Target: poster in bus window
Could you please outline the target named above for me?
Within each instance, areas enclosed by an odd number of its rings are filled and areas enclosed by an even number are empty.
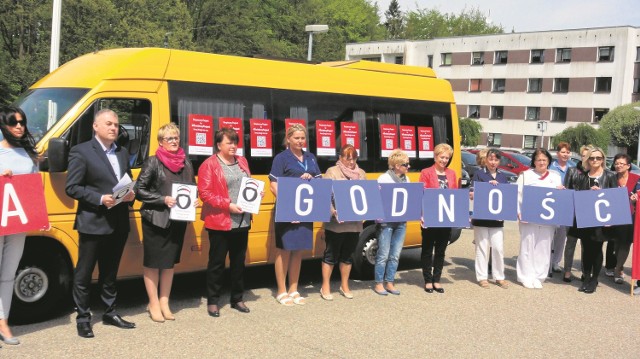
[[[398,134],[396,125],[392,124],[381,124],[380,127],[381,152],[381,157],[389,157],[392,151],[397,148]]]
[[[190,155],[213,155],[213,120],[212,116],[199,114],[189,114],[188,117],[189,122],[188,126],[188,137],[189,145],[188,149]]]
[[[294,119],[286,118],[285,121],[285,134],[287,130],[288,132],[289,127],[294,124],[298,124],[302,126],[306,129],[307,128],[306,121],[307,120],[301,119]],[[307,149],[307,145],[306,142],[304,148],[303,146],[303,151],[306,151]]]
[[[409,158],[416,158],[416,143],[415,126],[405,126],[401,125],[399,129],[400,129],[400,148],[407,154]]]
[[[354,146],[359,156],[360,153],[360,132],[358,123],[352,122],[341,122],[340,127],[341,125],[341,146],[348,144]]]
[[[234,118],[220,117],[218,123],[218,129],[224,128],[226,127],[234,129],[238,134],[238,142],[237,147],[236,154],[240,156],[244,156],[244,145],[243,126],[242,119],[238,118]]]
[[[315,125],[316,131],[317,151],[316,156],[336,156],[336,144],[335,139],[336,135],[335,128],[335,122],[326,120],[316,120]]]
[[[250,119],[251,147],[251,157],[273,157],[272,140],[272,127],[271,120],[267,119]]]
[[[419,154],[419,158],[433,158],[434,156],[433,147],[434,149],[433,138],[433,127],[426,127],[418,126],[418,140]]]

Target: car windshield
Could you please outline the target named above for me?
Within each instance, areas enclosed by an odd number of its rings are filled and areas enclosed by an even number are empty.
[[[13,105],[22,109],[25,113],[28,120],[28,128],[37,143],[55,123],[83,96],[88,92],[88,89],[80,88],[48,88],[46,89],[40,89],[30,90],[17,99]]]
[[[531,162],[531,158],[526,156],[525,155],[513,152],[510,152],[509,154],[518,161],[523,164],[528,166]]]
[[[476,155],[469,152],[463,151],[461,153],[462,157],[462,161],[463,161],[465,165],[476,165]]]

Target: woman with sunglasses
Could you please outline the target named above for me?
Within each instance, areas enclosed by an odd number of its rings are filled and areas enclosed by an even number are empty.
[[[11,177],[15,175],[29,174],[37,172],[38,155],[35,148],[35,140],[29,132],[27,126],[27,119],[25,114],[21,109],[10,107],[0,111],[0,128],[3,138],[0,142],[0,176]],[[16,345],[20,343],[19,339],[13,336],[8,324],[8,320],[13,292],[15,275],[23,252],[26,233],[16,233],[18,234],[4,235],[0,236],[0,246],[1,250],[0,261],[0,338],[5,344]]]
[[[422,227],[422,250],[421,257],[423,277],[425,283],[424,290],[428,293],[435,291],[438,293],[445,293],[440,283],[444,262],[445,252],[449,242],[451,235],[452,228],[426,228]],[[458,183],[455,172],[447,167],[453,154],[453,148],[447,144],[443,143],[437,145],[434,149],[434,165],[422,170],[420,176],[420,182],[424,183],[424,188],[457,189]]]
[[[148,158],[145,162],[136,184],[136,198],[143,203],[140,211],[142,219],[143,245],[143,277],[147,293],[149,298],[148,311],[151,318],[154,322],[162,323],[166,320],[176,320],[169,307],[169,297],[171,290],[174,273],[174,265],[180,262],[180,258],[187,222],[170,220],[170,210],[177,202],[177,198],[172,197],[172,183],[190,183],[195,185],[194,171],[191,163],[180,146],[180,133],[178,128],[173,122],[160,127],[157,137],[159,146],[155,155]]]
[[[384,297],[390,293],[394,295],[399,295],[400,291],[395,288],[394,281],[399,261],[400,254],[403,246],[406,232],[406,222],[381,222],[378,227],[378,249],[376,255],[374,270],[374,275],[375,283],[374,292]],[[377,179],[378,183],[405,183],[410,181],[407,175],[410,166],[408,157],[406,153],[400,149],[394,149],[388,157],[388,171],[384,173]]]
[[[595,292],[598,284],[598,277],[602,267],[603,261],[603,254],[602,250],[603,242],[607,240],[605,233],[604,227],[590,227],[581,229],[580,228],[578,237],[582,240],[583,252],[582,256],[583,270],[583,282],[578,290],[585,293],[591,293]],[[604,151],[597,147],[591,147],[587,155],[586,160],[582,162],[583,167],[587,172],[582,175],[579,179],[575,190],[595,190],[618,187],[618,180],[616,174],[606,169],[604,159]]]

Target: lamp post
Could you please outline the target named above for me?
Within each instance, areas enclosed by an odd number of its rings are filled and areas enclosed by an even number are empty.
[[[329,29],[328,25],[306,25],[305,28],[305,32],[309,33],[309,39],[308,48],[307,61],[311,61],[312,57],[312,52],[313,34],[315,33],[317,34],[324,33],[328,32]]]
[[[59,67],[59,57],[60,35],[61,13],[62,0],[53,0],[52,19],[51,43],[50,54],[50,73]]]

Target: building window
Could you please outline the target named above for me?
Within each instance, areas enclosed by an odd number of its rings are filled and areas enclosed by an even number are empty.
[[[535,121],[539,120],[540,118],[540,107],[527,107],[526,110],[526,120]]]
[[[540,49],[534,49],[536,50],[531,50],[531,56],[530,63],[544,63],[544,50]]]
[[[429,68],[433,68],[433,55],[428,55],[427,58],[427,63],[428,63],[427,65]]]
[[[444,66],[450,66],[452,63],[452,53],[442,53],[441,56],[441,65]]]
[[[612,62],[614,59],[614,47],[612,46],[608,46],[606,47],[599,47],[598,50],[598,61],[601,62]]]
[[[492,91],[495,92],[505,92],[505,86],[506,80],[504,79],[494,79],[493,82],[493,87]]]
[[[598,123],[609,111],[609,109],[607,108],[594,108],[593,111],[593,121],[594,123]]]
[[[567,108],[563,107],[555,107],[553,108],[552,109],[552,121],[560,122],[564,122],[566,121],[567,113]]]
[[[494,147],[500,147],[501,145],[501,134],[499,133],[489,133],[487,136],[487,146]]]
[[[530,78],[528,81],[528,92],[533,93],[538,93],[542,92],[542,79],[540,78]]]
[[[469,86],[469,92],[480,92],[481,90],[481,79],[470,79]]]
[[[484,63],[484,52],[473,52],[472,55],[472,65],[483,65]]]
[[[480,105],[469,105],[468,108],[468,118],[472,118],[476,119],[480,118]]]
[[[636,50],[636,62],[640,62],[640,47],[637,47]]]
[[[492,119],[502,119],[503,117],[504,107],[502,106],[491,106],[490,117]]]
[[[558,93],[567,93],[569,89],[569,78],[556,78],[554,81],[554,88],[553,92]]]
[[[377,62],[381,62],[381,58],[379,57],[365,57],[367,58],[362,58],[362,60],[367,61]]]
[[[402,64],[400,65],[404,64],[404,57],[402,56],[396,56],[394,59],[394,63],[397,64]]]
[[[529,135],[525,135],[524,138],[523,148],[527,149],[531,149],[536,148],[536,144],[537,142],[538,136]]]
[[[599,92],[610,93],[611,91],[612,82],[612,78],[610,77],[597,77],[596,79],[595,92]]]
[[[640,78],[635,78],[634,81],[633,89],[633,93],[640,93]]]
[[[558,50],[557,48],[556,62],[570,62],[571,60],[571,48],[559,48]]]
[[[495,51],[494,65],[495,64],[506,64],[507,62],[508,51]]]

